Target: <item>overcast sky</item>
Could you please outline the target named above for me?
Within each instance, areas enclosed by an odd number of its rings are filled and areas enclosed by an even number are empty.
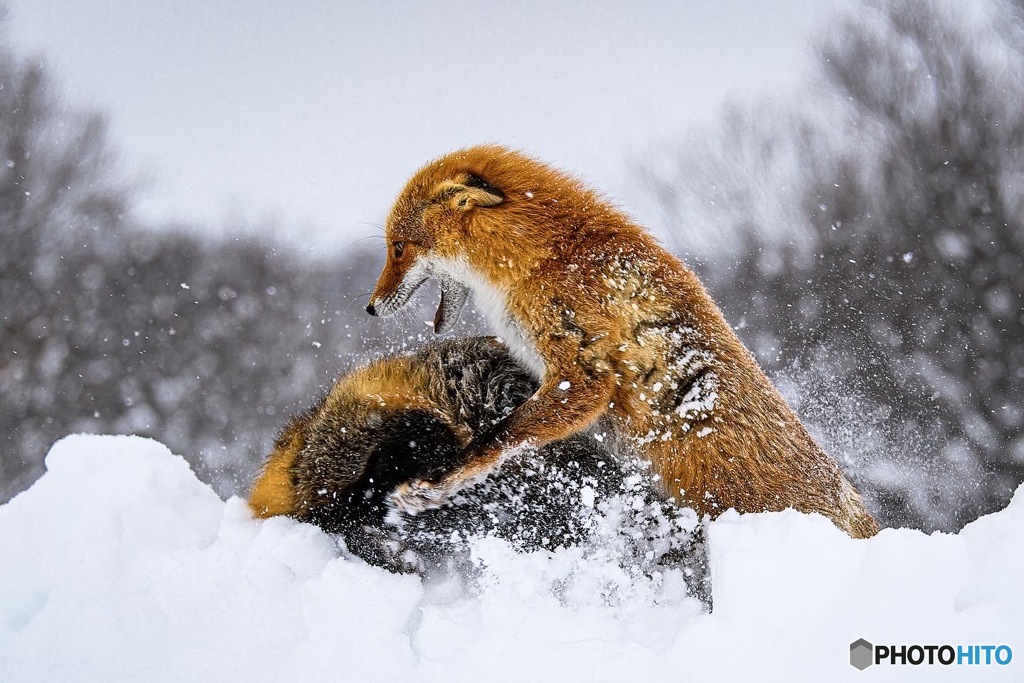
[[[594,1],[489,3],[190,0],[139,2],[128,0],[10,0],[9,29],[19,48],[44,56],[71,103],[105,109],[127,169],[152,181],[137,203],[143,218],[154,222],[189,221],[216,227],[239,217],[253,222],[276,217],[292,236],[308,230],[317,245],[343,246],[374,231],[406,178],[425,161],[449,150],[486,141],[515,146],[577,173],[644,219],[624,163],[645,148],[712,121],[725,100],[748,100],[792,89],[810,70],[812,38],[835,8],[848,5],[848,0],[605,2]]]

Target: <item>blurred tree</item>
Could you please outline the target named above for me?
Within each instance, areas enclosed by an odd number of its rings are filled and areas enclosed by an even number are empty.
[[[242,493],[288,412],[306,407],[345,364],[385,347],[380,324],[351,303],[353,287],[368,288],[379,270],[381,254],[356,250],[332,263],[305,258],[260,238],[207,239],[181,230],[146,230],[130,216],[131,187],[118,170],[102,117],[63,106],[41,62],[16,58],[0,30],[0,352],[0,503],[23,489],[42,474],[45,453],[56,438],[77,431],[142,434],[156,437],[184,456],[221,494]]]
[[[65,416],[51,437],[78,430],[149,435],[161,440],[188,460],[223,495],[243,492],[287,413],[307,407],[352,355],[357,357],[383,344],[361,307],[347,306],[352,275],[365,282],[378,260],[361,252],[334,264],[309,262],[257,238],[214,240],[171,231],[152,232],[136,230],[127,235],[118,254],[98,260],[85,268],[96,278],[96,286],[80,288],[73,299],[55,304],[67,326],[58,330],[74,350],[67,370],[58,377]],[[80,285],[82,273],[68,273],[67,287]],[[352,327],[366,334],[350,334]]]
[[[64,113],[52,90],[44,67],[38,62],[16,59],[5,46],[6,35],[0,22],[0,266],[0,394],[3,404],[0,417],[3,453],[0,457],[0,496],[8,490],[18,490],[39,473],[38,458],[26,455],[43,448],[42,433],[28,418],[50,407],[48,383],[62,371],[70,347],[55,331],[54,298],[69,295],[57,285],[84,249],[90,252],[100,232],[119,231],[127,186],[116,180],[103,119],[96,115],[80,116]],[[44,413],[43,421],[54,419]]]
[[[1024,28],[1020,8],[1003,2],[969,3],[895,0],[870,4],[841,21],[820,46],[823,79],[797,110],[763,120],[764,110],[733,110],[722,142],[705,153],[717,175],[710,184],[665,175],[653,180],[663,203],[679,224],[703,210],[703,224],[731,223],[739,250],[737,259],[709,262],[706,274],[728,314],[773,374],[800,386],[790,394],[862,484],[886,523],[951,530],[1004,504],[1024,476],[1024,306]],[[684,168],[695,168],[702,155],[684,157]],[[777,193],[741,189],[777,187]]]

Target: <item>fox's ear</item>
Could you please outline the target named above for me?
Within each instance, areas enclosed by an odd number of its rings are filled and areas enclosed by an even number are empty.
[[[444,181],[435,188],[434,201],[446,202],[452,210],[460,211],[467,210],[475,206],[484,207],[489,207],[497,205],[504,201],[505,197],[501,191],[475,176],[469,175],[456,181],[452,180]]]

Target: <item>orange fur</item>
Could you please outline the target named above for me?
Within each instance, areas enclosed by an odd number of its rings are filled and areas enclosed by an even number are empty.
[[[295,508],[295,493],[291,475],[291,468],[304,443],[304,427],[306,420],[299,418],[289,425],[277,439],[272,457],[266,461],[252,489],[249,500],[249,506],[255,516],[262,518],[291,514]]]
[[[728,508],[751,512],[792,508],[824,514],[853,536],[871,536],[878,527],[834,460],[819,448],[732,330],[693,272],[659,245],[649,233],[580,182],[520,153],[489,145],[456,152],[428,164],[411,179],[398,198],[387,221],[388,259],[367,310],[387,315],[403,305],[428,275],[470,290],[522,362],[534,369],[542,384],[536,393],[484,438],[471,443],[468,464],[439,484],[422,482],[400,491],[396,502],[408,509],[433,505],[458,488],[488,474],[508,449],[524,445],[540,446],[606,420],[626,447],[650,462],[662,493],[713,517]]]
[[[375,419],[393,412],[421,410],[442,417],[462,444],[468,443],[472,432],[442,399],[445,395],[444,378],[435,376],[421,355],[415,356],[384,357],[342,375],[324,398],[306,413],[294,417],[281,432],[252,487],[248,503],[255,516],[265,518],[279,515],[300,516],[317,497],[309,489],[323,487],[323,481],[302,473],[316,466],[309,463],[312,454],[328,452],[332,467],[342,469],[352,466],[346,456],[350,454],[331,440],[334,451],[324,445],[324,433],[349,430],[355,433],[377,434],[379,430],[368,427]],[[312,485],[305,480],[316,479]]]

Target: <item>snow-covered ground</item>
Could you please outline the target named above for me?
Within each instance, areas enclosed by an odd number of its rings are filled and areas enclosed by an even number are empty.
[[[56,444],[47,458],[47,472],[32,488],[0,508],[0,681],[472,681],[891,680],[1024,680],[1024,494],[1020,490],[1005,510],[973,522],[955,536],[888,529],[870,541],[851,541],[823,518],[791,512],[755,515],[725,514],[707,528],[715,610],[705,613],[674,570],[637,578],[592,548],[518,554],[500,539],[482,539],[472,548],[480,576],[429,580],[391,574],[340,554],[333,539],[313,527],[284,519],[254,522],[241,499],[221,500],[160,443],[134,437],[72,436]],[[877,645],[1008,645],[1014,657],[1007,665],[878,665],[862,672],[849,665],[849,644],[862,637]]]

